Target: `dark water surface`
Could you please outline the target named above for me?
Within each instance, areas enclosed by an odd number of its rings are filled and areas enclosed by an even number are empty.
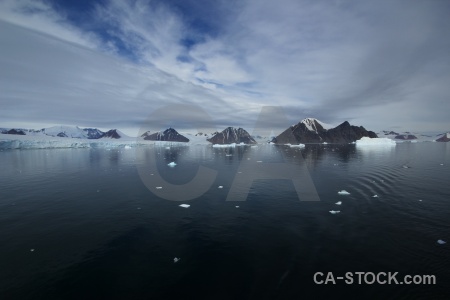
[[[198,145],[186,147],[153,147],[134,149],[77,149],[13,150],[0,152],[0,299],[332,299],[356,298],[377,299],[450,299],[450,143],[404,143],[392,148],[357,148],[353,145],[309,145],[304,149],[265,145],[224,149]],[[242,161],[262,164],[285,162],[308,170],[320,198],[319,202],[299,201],[292,181],[276,179],[255,180],[245,202],[225,201],[235,176],[246,176],[237,170]],[[179,202],[167,200],[157,196],[145,186],[139,175],[137,165],[152,174],[159,174],[170,184],[188,184],[198,171],[200,165],[216,170],[217,176],[208,191],[196,199]],[[401,281],[404,275],[436,275],[436,285],[420,285],[356,284],[348,285],[342,280],[336,280],[336,284],[316,285],[312,279],[316,272],[333,272],[335,277],[358,271],[365,272],[399,272],[396,278]],[[146,157],[156,157],[157,166],[149,164]],[[346,196],[336,194],[343,188],[352,194]],[[174,160],[178,165],[172,169],[166,165]],[[191,204],[189,208],[178,207],[180,203]],[[438,239],[446,240],[448,244],[438,245]],[[340,214],[332,215],[329,210],[340,210]],[[172,260],[176,257],[182,259],[176,263]],[[160,192],[170,189],[168,184]]]

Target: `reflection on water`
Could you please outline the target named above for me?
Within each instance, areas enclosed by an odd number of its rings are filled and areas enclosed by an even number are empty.
[[[392,148],[357,147],[353,145],[307,145],[304,149],[267,145],[254,147],[216,148],[202,146],[176,147],[151,146],[138,148],[24,150],[4,151],[0,153],[0,271],[0,293],[3,299],[125,299],[221,299],[296,299],[310,296],[324,298],[360,295],[366,298],[418,298],[449,299],[450,293],[446,283],[450,278],[450,261],[447,245],[437,245],[438,238],[450,242],[450,184],[450,150],[445,143],[398,144]],[[299,202],[292,180],[255,180],[244,202],[237,204],[226,200],[232,184],[244,162],[253,165],[285,162],[299,168],[306,166],[320,197],[320,203]],[[437,286],[347,286],[341,283],[334,286],[318,286],[313,284],[313,274],[318,271],[344,274],[349,271],[396,272],[403,274],[433,274],[437,276]],[[165,200],[144,184],[140,176],[140,167],[151,176],[159,175],[164,181],[174,185],[190,184],[202,167],[216,171],[212,183],[198,198],[184,202],[192,206],[187,209],[179,207],[180,202]],[[336,192],[343,189],[351,193],[347,196],[339,196]],[[339,215],[331,215],[329,210],[341,210]],[[166,165],[172,161],[178,164],[172,168]],[[181,257],[180,261],[174,265],[173,257]]]

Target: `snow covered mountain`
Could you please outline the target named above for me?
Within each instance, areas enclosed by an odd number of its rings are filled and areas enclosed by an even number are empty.
[[[377,136],[374,132],[368,131],[363,127],[352,126],[346,121],[334,128],[330,128],[328,129],[323,126],[324,123],[312,118],[308,118],[303,120],[297,124],[290,127],[272,140],[272,142],[279,144],[284,144],[291,143],[289,144],[310,143],[348,143],[356,141],[363,137],[377,138]]]
[[[326,124],[314,118],[304,118],[300,123],[304,124],[308,130],[318,133],[324,130],[327,130],[332,128],[332,126],[328,124]]]
[[[0,133],[7,134],[17,135],[40,136],[61,137],[68,138],[89,139],[112,138],[118,139],[123,137],[127,137],[126,135],[116,129],[113,129],[106,132],[102,132],[101,130],[94,128],[81,128],[77,126],[52,126],[54,127],[44,128],[39,130],[29,129],[18,129],[14,128],[10,129],[4,128],[0,129]]]
[[[129,137],[117,129],[111,129],[105,133],[99,138],[103,139],[107,138],[114,139],[118,139],[126,137]]]
[[[151,134],[148,132],[146,132],[140,136],[144,138],[144,140],[161,141],[182,142],[189,142],[189,139],[182,135],[178,133],[175,129],[171,128],[169,128],[162,132],[158,132]]]
[[[436,140],[438,142],[450,142],[450,132],[449,132],[445,134]]]
[[[227,128],[222,131],[223,132],[213,134],[213,136],[206,140],[214,144],[230,144],[234,143],[239,144],[239,143],[250,144],[255,144],[257,143],[250,135],[247,131],[242,128],[238,128],[238,129],[231,127],[227,127]]]

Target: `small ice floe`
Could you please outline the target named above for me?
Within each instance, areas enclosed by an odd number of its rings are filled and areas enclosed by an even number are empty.
[[[237,208],[239,208],[239,206],[234,206]]]
[[[342,201],[339,201],[334,204],[338,205],[341,205],[342,203]]]
[[[132,147],[128,145],[126,145],[125,144],[124,149],[131,149]]]
[[[374,198],[378,198],[378,195],[374,194],[376,195],[371,196]]]
[[[222,186],[218,186],[219,189],[222,189],[224,187]]]
[[[441,245],[446,244],[446,241],[440,239],[436,242]]]
[[[337,193],[340,195],[350,195],[350,193],[345,190],[342,190]]]
[[[165,149],[170,150],[170,147],[165,147]]]
[[[258,146],[254,146],[256,145],[252,146],[250,147],[252,148],[258,148]]]
[[[243,172],[238,172],[240,174]]]
[[[150,174],[152,176],[155,174],[152,174],[154,173]]]
[[[444,166],[444,164],[442,163],[439,165]]]
[[[257,161],[258,163],[262,163],[262,161]]]
[[[332,213],[330,214],[337,214],[341,212],[339,211],[332,210],[328,212]]]
[[[36,250],[32,248],[31,250],[30,248],[30,252],[34,252]],[[444,241],[444,243],[445,243],[445,242]]]
[[[409,166],[405,165],[401,166],[406,169],[411,168]]]
[[[184,208],[188,208],[191,206],[188,204],[181,204],[179,206]]]
[[[420,199],[417,201],[421,202],[424,200]]]
[[[167,165],[170,167],[175,167],[177,164],[174,162],[172,162]]]
[[[139,210],[142,208],[138,207],[136,208]]]
[[[162,187],[156,187],[156,189],[162,189]]]
[[[227,157],[232,156],[234,155],[231,154],[226,154]]]
[[[182,259],[180,258],[175,257],[173,260],[175,264],[176,263]]]

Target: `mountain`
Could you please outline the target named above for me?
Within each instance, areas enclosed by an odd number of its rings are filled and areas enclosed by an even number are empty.
[[[445,134],[441,137],[436,140],[438,142],[449,142],[450,140],[450,132],[449,132]]]
[[[251,144],[255,144],[257,143],[250,135],[247,131],[242,128],[238,128],[238,129],[231,127],[227,127],[227,128],[222,131],[223,132],[213,134],[213,136],[206,140],[214,144],[230,144],[235,143],[240,144],[238,143]]]
[[[104,133],[101,137],[103,140],[103,138],[118,139],[125,137],[128,137],[117,129],[112,129]]]
[[[157,132],[149,135],[149,131],[140,136],[144,138],[144,140],[162,141],[183,142],[189,142],[189,139],[182,135],[178,133],[175,129],[171,128],[169,128],[162,132]]]
[[[26,135],[26,134],[23,129],[1,129],[0,132],[1,133],[5,134],[20,135]]]
[[[293,144],[306,143],[321,143],[325,142],[330,143],[348,143],[356,141],[363,137],[377,138],[377,135],[371,131],[367,131],[364,127],[352,126],[346,121],[334,128],[328,129],[324,128],[323,123],[315,119],[308,118],[288,128],[283,132],[271,141],[278,144],[285,144],[289,143]]]
[[[39,130],[29,129],[14,129],[16,128],[8,129],[0,129],[0,133],[7,134],[19,135],[42,136],[47,136],[68,138],[89,139],[111,138],[118,139],[122,137],[128,137],[116,129],[113,129],[106,132],[102,132],[101,130],[94,128],[80,128],[77,126],[54,126],[52,127],[44,128]]]
[[[396,134],[395,139],[408,140],[414,140],[418,138],[414,135],[410,134],[404,134],[402,135],[397,135]]]

